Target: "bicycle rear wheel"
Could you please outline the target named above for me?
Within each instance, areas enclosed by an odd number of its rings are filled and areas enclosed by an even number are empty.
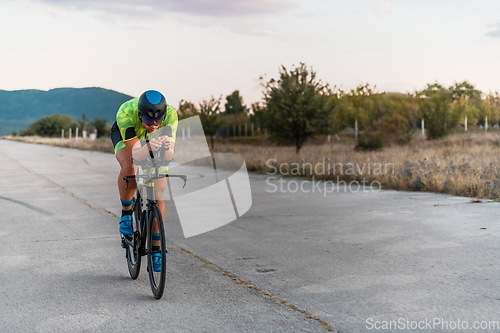
[[[148,267],[150,283],[153,294],[156,299],[160,299],[162,296],[164,291],[166,274],[166,243],[164,230],[164,226],[161,213],[157,206],[154,206],[149,215],[147,247],[148,251]],[[155,219],[157,222],[160,239],[154,241],[156,246],[160,248],[153,248],[153,227]],[[161,259],[161,268],[155,271],[153,267],[153,253],[158,253]]]
[[[134,203],[133,211],[133,226],[134,234],[131,236],[124,236],[127,238],[125,242],[126,246],[127,256],[127,264],[130,275],[132,279],[137,279],[140,272],[141,264],[140,242],[141,228],[140,230],[141,223],[142,211],[141,204],[141,200],[139,192],[137,192],[137,197]]]

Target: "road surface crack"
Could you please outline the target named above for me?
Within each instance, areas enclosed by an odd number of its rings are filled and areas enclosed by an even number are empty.
[[[331,332],[338,332],[334,329],[333,325],[321,319],[316,315],[304,310],[282,298],[272,294],[271,292],[264,290],[238,277],[234,274],[226,270],[220,268],[211,262],[194,253],[191,251],[181,247],[182,248],[171,248],[171,249],[180,251],[198,260],[204,264],[202,266],[210,270],[221,274],[229,278],[241,287],[249,289],[266,298],[277,303],[278,304],[303,315],[308,319],[312,320],[322,325],[325,330]]]
[[[30,209],[43,215],[45,215],[49,216],[54,215],[54,214],[42,208],[32,205],[28,203],[10,198],[2,196],[0,196],[0,199],[3,200],[11,202],[22,206],[26,208]]]

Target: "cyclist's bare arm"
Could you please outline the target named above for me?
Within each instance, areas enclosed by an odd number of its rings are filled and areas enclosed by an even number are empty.
[[[132,152],[132,156],[134,160],[144,160],[149,154],[148,148],[147,146],[141,147],[141,145],[140,141],[136,136],[135,138],[125,141],[124,142],[127,148]]]
[[[165,136],[164,136],[149,140],[149,148],[148,145],[141,146],[141,142],[138,138],[134,138],[125,142],[126,146],[131,149],[133,159],[141,161],[145,159],[150,156],[149,149],[150,146],[152,151],[155,151],[159,149],[163,146],[168,149],[165,153],[165,157],[166,161],[174,159],[173,158],[175,143]]]
[[[171,139],[167,136],[165,136],[163,142],[163,147],[167,149],[165,152],[164,159],[165,161],[169,161],[173,160],[174,156],[175,142],[170,140]]]

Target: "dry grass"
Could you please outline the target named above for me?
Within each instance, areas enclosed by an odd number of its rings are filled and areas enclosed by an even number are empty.
[[[221,141],[217,143],[216,150],[223,152],[231,152],[243,155],[250,170],[269,174],[280,173],[285,175],[309,177],[326,180],[356,182],[368,185],[380,184],[383,188],[403,190],[436,192],[476,198],[487,198],[496,200],[500,198],[500,132],[456,134],[439,140],[428,141],[417,139],[407,146],[392,146],[376,152],[360,152],[354,150],[355,142],[352,138],[343,137],[328,144],[314,145],[306,145],[299,154],[295,153],[294,147],[281,147],[269,145],[260,145],[228,144]]]
[[[218,140],[215,146],[217,152],[229,152],[239,154],[243,156],[250,171],[268,174],[280,173],[286,176],[313,177],[317,180],[345,181],[363,183],[368,185],[379,184],[386,189],[436,192],[476,198],[500,199],[500,132],[456,134],[439,140],[428,141],[417,139],[407,146],[392,146],[376,152],[360,152],[354,150],[355,140],[346,135],[334,140],[328,144],[311,144],[304,146],[300,153],[296,155],[294,147],[273,146],[258,138],[243,140]],[[82,139],[74,140],[55,138],[27,137],[4,137],[12,140],[90,150],[113,152],[110,140],[106,137],[96,140]]]
[[[41,144],[45,144],[63,147],[79,149],[86,150],[108,152],[112,153],[113,149],[112,144],[109,137],[103,137],[95,140],[78,138],[80,139],[72,139],[52,138],[36,136],[6,136],[2,138],[15,141]]]

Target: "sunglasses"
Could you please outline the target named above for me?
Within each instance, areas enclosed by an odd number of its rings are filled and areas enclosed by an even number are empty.
[[[148,116],[143,114],[142,116],[141,114],[141,121],[145,124],[149,126],[155,125],[157,126],[161,124],[164,118],[163,116],[158,118],[152,118]]]

